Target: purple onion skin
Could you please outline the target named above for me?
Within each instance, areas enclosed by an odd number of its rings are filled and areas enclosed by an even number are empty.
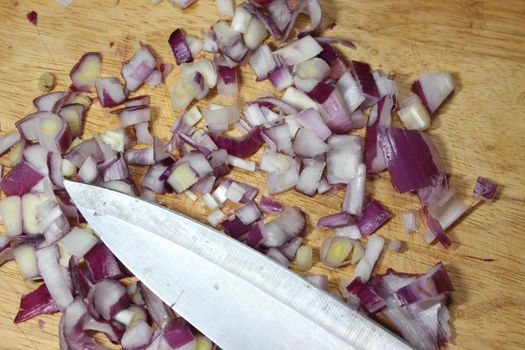
[[[176,349],[181,347],[188,343],[192,342],[195,338],[187,322],[184,319],[180,318],[172,321],[164,328],[163,336],[165,341],[170,345],[172,349]]]
[[[85,256],[85,259],[88,265],[92,278],[94,282],[99,282],[105,279],[112,278],[120,278],[124,276],[124,274],[121,269],[119,263],[109,249],[104,245],[104,244],[100,243],[92,248]]]
[[[393,187],[398,193],[403,193],[420,189],[433,184],[435,179],[443,174],[443,170],[439,156],[435,148],[427,134],[419,131],[401,129],[387,126],[379,126],[378,131],[380,145],[383,151]]]
[[[23,322],[38,315],[45,314],[52,314],[58,312],[59,308],[52,298],[45,283],[43,283],[36,289],[29,293],[23,295],[21,298],[19,310],[14,320],[15,324]]]
[[[423,104],[429,113],[430,114],[432,114],[432,110],[429,105],[427,100],[420,83],[418,79],[417,81],[414,82],[411,88],[414,93],[420,98]]]
[[[483,200],[487,202],[492,202],[495,198],[497,194],[497,185],[486,178],[482,177],[478,177],[473,191],[474,194],[479,197]]]
[[[394,293],[394,297],[399,304],[399,305],[404,306],[419,302],[440,298],[442,295],[454,291],[452,284],[443,264],[439,262],[424,275],[418,278],[410,284],[399,289]]]
[[[38,17],[38,13],[35,11],[29,11],[26,16],[29,22],[36,26],[37,25]]]
[[[430,231],[435,235],[437,240],[447,249],[450,247],[452,243],[450,239],[446,234],[439,221],[431,215],[429,211],[427,206],[423,206],[423,212],[426,224]]]
[[[219,148],[224,149],[231,155],[241,158],[246,158],[256,153],[264,142],[261,136],[261,128],[254,127],[249,133],[240,138],[229,137],[217,134],[209,134],[213,141]]]
[[[10,170],[2,179],[0,183],[0,187],[6,196],[20,196],[29,192],[44,176],[39,172],[26,163],[27,162],[22,161]]]
[[[356,277],[347,287],[348,292],[355,295],[361,302],[370,313],[374,314],[379,312],[384,309],[386,305],[383,299],[376,293],[366,284],[362,281],[360,277]]]
[[[383,224],[391,218],[391,214],[377,201],[372,199],[369,202],[363,210],[363,213],[356,219],[356,223],[362,235],[369,235],[373,233],[379,229]]]
[[[169,43],[176,60],[177,65],[184,63],[188,63],[193,61],[193,57],[185,39],[184,34],[180,28],[177,28],[170,36],[168,40]]]
[[[222,226],[228,235],[236,239],[240,239],[244,236],[251,230],[253,225],[252,224],[248,225],[243,224],[239,218],[236,217],[232,220],[226,220],[221,223]]]

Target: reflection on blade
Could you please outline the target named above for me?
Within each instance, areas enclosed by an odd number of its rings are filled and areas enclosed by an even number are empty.
[[[239,242],[209,227],[162,207],[113,191],[88,185],[66,182],[66,188],[81,212],[100,237],[127,268],[178,313],[225,350],[250,349],[301,349],[305,350],[334,349],[410,349],[405,343],[354,310],[350,309],[328,294],[312,286],[299,276]]]

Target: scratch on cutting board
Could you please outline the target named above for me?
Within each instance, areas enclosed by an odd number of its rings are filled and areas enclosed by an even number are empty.
[[[43,44],[47,53],[51,60],[54,66],[56,71],[63,83],[63,84],[67,86],[67,83],[62,74],[62,70],[61,70],[56,62],[53,57],[44,39],[41,35],[37,27],[36,31],[37,35]]]

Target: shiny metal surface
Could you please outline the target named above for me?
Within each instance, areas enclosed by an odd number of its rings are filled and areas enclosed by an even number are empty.
[[[71,197],[90,225],[126,267],[178,313],[225,350],[262,350],[379,349],[383,350],[410,349],[404,342],[380,326],[345,305],[323,291],[311,285],[299,276],[245,245],[201,223],[160,206],[115,191],[65,180],[65,186]]]

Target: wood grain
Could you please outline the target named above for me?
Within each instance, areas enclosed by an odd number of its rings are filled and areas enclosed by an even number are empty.
[[[376,269],[380,273],[389,267],[408,272],[423,272],[439,260],[445,263],[456,289],[451,298],[451,323],[453,335],[449,349],[516,349],[524,347],[525,321],[525,269],[521,259],[524,251],[525,154],[523,110],[525,106],[525,2],[518,0],[494,1],[322,1],[325,15],[323,24],[335,21],[338,25],[325,36],[351,38],[358,46],[357,50],[341,49],[348,59],[362,59],[383,70],[396,72],[402,95],[407,95],[411,82],[422,72],[444,70],[452,72],[458,86],[457,91],[439,111],[429,132],[441,154],[460,196],[467,199],[478,174],[495,180],[502,186],[498,201],[490,205],[481,204],[448,231],[454,245],[447,251],[439,245],[424,245],[421,233],[410,237],[402,232],[400,213],[402,209],[419,207],[415,196],[395,194],[386,176],[367,184],[367,190],[388,206],[395,217],[378,233],[388,239],[401,239],[405,245],[402,253],[384,252]],[[201,29],[209,27],[218,17],[213,1],[202,0],[184,12],[165,2],[154,8],[148,0],[123,0],[114,8],[111,0],[76,1],[71,7],[63,7],[52,0],[1,0],[0,5],[0,120],[2,133],[13,129],[15,121],[34,110],[31,102],[38,94],[37,79],[44,70],[53,73],[58,79],[58,88],[65,89],[69,84],[68,70],[85,51],[98,51],[104,55],[103,76],[119,75],[122,61],[129,59],[135,42],[149,43],[162,61],[175,63],[166,40],[173,29],[181,26],[190,34],[199,35]],[[15,265],[9,262],[0,269],[0,349],[58,349],[57,327],[59,316],[42,316],[19,325],[12,324],[21,295],[36,286],[32,283],[22,281]],[[301,206],[308,214],[307,241],[315,247],[332,232],[315,228],[318,217],[337,211],[342,194],[310,198],[290,192],[276,196],[281,200]],[[169,128],[176,117],[170,107],[168,89],[163,85],[154,89],[144,88],[139,92],[151,94],[155,113],[153,132],[166,140],[169,136]],[[86,135],[119,125],[117,119],[95,104],[89,112]],[[208,213],[201,203],[194,204],[182,195],[162,197],[162,202],[200,219]],[[244,99],[254,98],[272,90],[267,82],[256,83],[250,69],[244,69],[241,92]],[[333,287],[352,274],[353,266],[331,271],[317,263],[312,272],[328,273]],[[237,171],[234,177],[264,188],[264,177]],[[38,11],[38,26],[32,26],[25,17],[32,10]],[[177,75],[177,68],[167,80],[171,84]],[[135,175],[140,176],[142,169],[132,169]],[[7,166],[7,156],[2,156],[1,163]],[[38,325],[38,320],[46,321],[41,330]]]

